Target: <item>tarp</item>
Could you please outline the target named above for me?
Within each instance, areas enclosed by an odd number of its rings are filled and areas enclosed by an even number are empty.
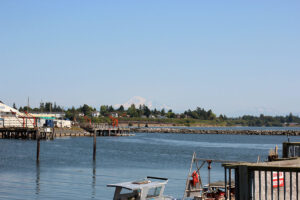
[[[47,119],[54,120],[56,118],[54,117],[35,117],[38,118],[43,119]]]
[[[11,111],[17,114],[19,114],[21,113],[17,110],[13,108],[2,103],[0,103],[0,112],[10,113]]]

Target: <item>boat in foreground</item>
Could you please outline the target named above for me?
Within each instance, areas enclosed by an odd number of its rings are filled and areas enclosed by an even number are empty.
[[[119,183],[115,184],[110,184],[106,186],[109,187],[115,187],[115,191],[113,200],[171,200],[175,199],[169,196],[165,196],[163,195],[165,187],[168,181],[168,178],[152,177],[148,176],[147,178],[140,180],[136,181]]]

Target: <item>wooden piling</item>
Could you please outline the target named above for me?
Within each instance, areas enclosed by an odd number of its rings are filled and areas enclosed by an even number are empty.
[[[38,129],[36,132],[37,147],[37,155],[36,162],[39,163],[39,159],[40,149],[40,133]]]
[[[94,132],[94,137],[93,150],[93,161],[97,160],[96,159],[96,129]]]
[[[55,136],[55,130],[53,126],[52,131],[51,140],[54,140]]]

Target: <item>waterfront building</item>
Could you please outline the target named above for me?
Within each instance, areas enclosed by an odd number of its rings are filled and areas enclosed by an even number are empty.
[[[99,111],[95,111],[93,112],[92,113],[92,117],[99,117],[100,116],[100,112]]]

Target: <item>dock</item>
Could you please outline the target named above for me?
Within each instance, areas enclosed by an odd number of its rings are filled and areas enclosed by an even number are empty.
[[[0,139],[23,139],[36,140],[39,133],[39,140],[50,140],[61,137],[92,137],[95,132],[97,137],[104,136],[135,136],[129,132],[131,132],[130,128],[122,127],[115,127],[107,125],[99,125],[95,124],[91,126],[89,125],[80,125],[81,128],[75,129],[52,128],[46,127],[33,127],[35,128],[29,127],[0,127]]]
[[[1,128],[0,129],[0,138],[5,139],[33,139],[33,140],[37,139],[38,134],[39,135],[39,139],[45,140],[50,139],[54,139],[55,136],[54,133],[53,129],[49,128],[37,128],[19,127],[11,127],[3,128],[5,127]]]
[[[126,127],[118,126],[118,127],[105,124],[90,124],[84,123],[86,124],[80,124],[80,127],[88,132],[92,134],[96,133],[96,136],[134,136],[134,134],[131,134],[131,129]]]

